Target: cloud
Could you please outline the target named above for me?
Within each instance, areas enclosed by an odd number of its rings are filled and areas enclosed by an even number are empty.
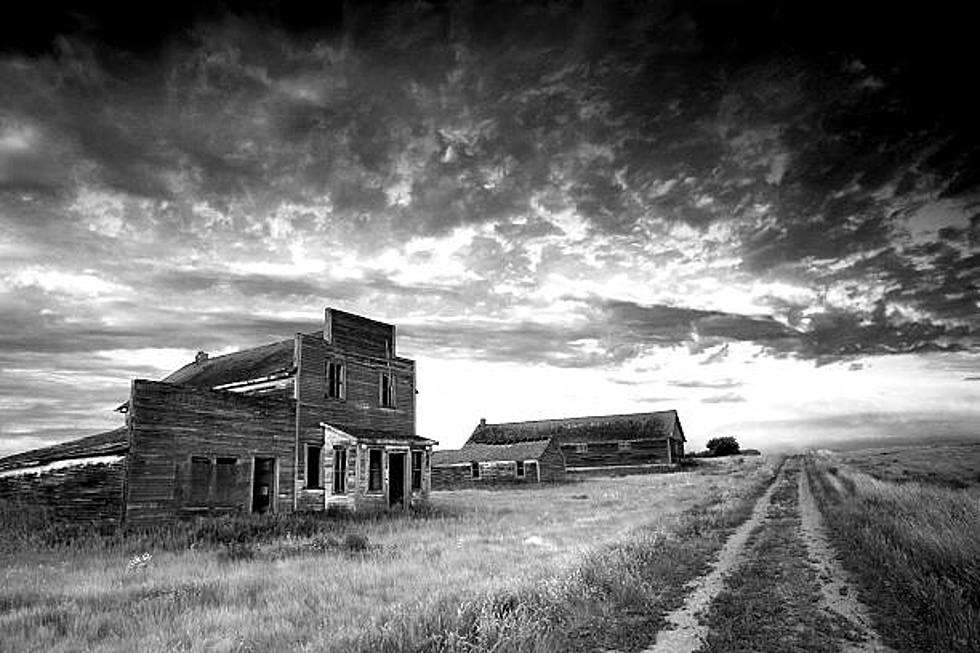
[[[726,393],[724,394],[711,396],[700,399],[702,403],[716,404],[719,403],[739,403],[747,401],[744,397],[736,393]]]
[[[668,380],[667,384],[674,387],[693,388],[725,389],[738,387],[744,384],[740,381],[732,379],[724,379],[713,381],[708,381],[696,379],[687,379],[683,380]]]

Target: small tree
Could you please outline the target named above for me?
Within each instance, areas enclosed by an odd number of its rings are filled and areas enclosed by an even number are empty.
[[[713,438],[708,441],[706,445],[712,456],[725,456],[738,454],[741,450],[735,437],[729,436],[723,437]]]

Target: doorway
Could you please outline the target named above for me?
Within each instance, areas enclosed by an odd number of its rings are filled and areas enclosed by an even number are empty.
[[[389,507],[404,507],[405,489],[405,471],[406,453],[389,453]]]
[[[275,484],[275,459],[255,457],[254,462],[253,487],[252,492],[252,512],[261,514],[272,510]]]

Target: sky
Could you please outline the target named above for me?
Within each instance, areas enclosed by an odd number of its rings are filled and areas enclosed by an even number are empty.
[[[116,427],[133,378],[160,379],[204,350],[217,355],[319,329],[326,305],[397,324],[399,354],[417,360],[417,431],[449,448],[461,446],[477,423],[677,409],[692,450],[712,437],[734,435],[744,447],[770,449],[839,443],[856,438],[980,437],[980,102],[972,96],[973,25],[955,2],[912,3],[757,0],[346,3],[180,2],[122,7],[83,1],[68,9],[40,0],[21,17],[5,16],[0,37],[0,456]]]

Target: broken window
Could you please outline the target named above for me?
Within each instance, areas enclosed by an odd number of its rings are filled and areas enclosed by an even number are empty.
[[[380,377],[380,406],[384,408],[395,408],[395,391],[394,374],[383,372]]]
[[[190,503],[194,505],[202,505],[208,503],[211,472],[211,462],[210,458],[196,456],[191,458],[190,483]]]
[[[232,458],[220,457],[216,459],[215,472],[215,500],[218,502],[227,502],[233,499],[236,481],[236,470],[237,458]]]
[[[322,489],[321,480],[321,454],[322,448],[318,445],[307,445],[306,452],[306,488],[311,489]]]
[[[368,491],[376,491],[380,492],[383,488],[382,469],[382,451],[379,449],[371,449],[369,453]]]
[[[424,456],[424,452],[420,451],[413,451],[411,454],[412,467],[411,486],[411,490],[422,490],[422,485]]]
[[[479,462],[471,462],[471,478],[476,479],[480,479],[480,466]]]
[[[345,448],[334,448],[333,455],[334,455],[333,464],[333,494],[346,494],[347,462],[347,452]]]
[[[326,365],[327,389],[326,394],[328,398],[344,399],[346,391],[346,369],[344,363],[340,361],[328,361]]]
[[[525,470],[524,461],[515,461],[516,471],[516,476],[522,479],[525,475]]]

